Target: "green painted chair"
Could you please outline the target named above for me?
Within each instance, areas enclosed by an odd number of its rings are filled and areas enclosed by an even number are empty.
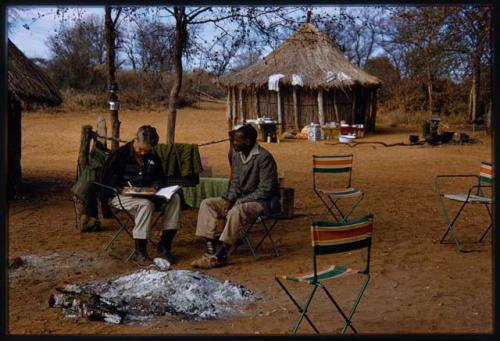
[[[435,178],[435,190],[439,207],[447,225],[447,228],[439,243],[444,244],[447,236],[450,232],[458,251],[468,251],[463,247],[463,243],[459,239],[454,225],[466,206],[470,204],[482,205],[485,209],[490,219],[490,223],[483,233],[478,241],[480,244],[493,225],[492,208],[493,201],[491,194],[487,194],[487,189],[491,190],[494,179],[494,165],[484,160],[481,164],[479,175],[472,174],[460,175],[437,175]],[[441,189],[443,179],[457,179],[459,178],[472,178],[476,180],[474,185],[470,186],[467,193],[457,194],[444,194]],[[446,208],[444,199],[462,203],[456,213],[452,217],[448,212]]]
[[[313,155],[313,190],[324,205],[326,209],[320,220],[323,220],[329,212],[336,221],[346,221],[349,216],[364,198],[364,193],[360,190],[351,186],[352,174],[353,154],[345,155],[319,156]],[[326,183],[327,179],[321,179],[319,174],[323,174],[322,177],[327,174],[330,181],[332,176],[336,176],[336,181],[339,185],[332,188],[328,188],[318,187],[318,182]],[[350,198],[355,200],[346,213],[342,212],[337,204],[339,200]],[[339,217],[334,213],[333,209],[335,209]]]
[[[292,330],[293,335],[297,332],[304,318],[305,318],[316,333],[320,332],[307,314],[313,298],[318,288],[322,288],[328,297],[342,317],[344,322],[344,326],[341,332],[343,335],[349,327],[354,333],[358,333],[351,321],[358,305],[367,287],[370,277],[369,267],[370,263],[371,239],[373,228],[373,215],[369,215],[347,222],[329,222],[325,221],[313,222],[311,228],[311,233],[313,257],[313,271],[308,273],[290,275],[276,276],[276,280],[300,312],[300,315]],[[363,278],[362,285],[352,306],[349,314],[345,314],[339,305],[323,283],[328,280],[332,280],[341,278],[352,275],[357,275]],[[363,269],[357,270],[346,266],[336,265],[332,265],[321,271],[317,269],[317,257],[329,254],[350,252],[359,249],[366,249],[367,252],[366,261]],[[312,287],[305,304],[302,308],[285,286],[283,280],[308,284]]]

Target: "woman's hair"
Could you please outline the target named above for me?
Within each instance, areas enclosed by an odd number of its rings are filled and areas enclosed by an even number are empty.
[[[149,125],[144,125],[139,128],[137,132],[137,140],[142,143],[150,144],[151,146],[155,146],[158,144],[159,138],[158,134],[155,128]]]

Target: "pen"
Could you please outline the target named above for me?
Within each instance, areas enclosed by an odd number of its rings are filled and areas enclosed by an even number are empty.
[[[129,182],[131,181],[127,181],[128,184],[131,189],[133,187],[131,183]]]

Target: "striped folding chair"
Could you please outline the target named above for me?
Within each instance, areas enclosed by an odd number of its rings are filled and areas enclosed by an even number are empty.
[[[470,174],[462,175],[437,175],[435,179],[435,190],[437,195],[438,205],[440,206],[441,212],[447,224],[447,228],[440,241],[441,244],[445,243],[445,239],[450,232],[458,251],[466,251],[458,237],[454,227],[454,225],[467,204],[478,204],[484,206],[490,219],[490,223],[483,233],[478,241],[480,244],[493,224],[491,205],[494,203],[490,193],[489,196],[485,190],[489,188],[491,190],[494,179],[494,167],[492,163],[482,161],[479,175]],[[441,191],[441,180],[445,178],[449,179],[466,178],[473,178],[477,181],[475,185],[470,186],[467,193],[459,194],[446,194]],[[451,217],[446,208],[444,199],[462,203],[457,212]]]
[[[320,220],[323,220],[329,212],[336,221],[345,221],[361,201],[364,197],[364,193],[351,185],[352,175],[353,154],[346,155],[320,156],[313,155],[313,189],[315,193],[326,207],[326,209]],[[327,189],[318,187],[318,181],[320,177],[319,173],[338,175],[338,182],[342,182],[342,186]],[[354,199],[354,202],[346,213],[342,212],[337,204],[340,199]],[[339,215],[339,217],[334,213],[333,209],[335,209]],[[342,181],[342,174],[344,179]],[[323,182],[326,182],[324,178]]]
[[[371,244],[371,236],[373,228],[373,215],[368,215],[361,218],[347,222],[328,222],[324,221],[314,222],[311,227],[311,233],[313,257],[313,271],[309,273],[292,275],[276,276],[276,280],[300,312],[300,315],[291,332],[296,333],[304,317],[316,333],[320,332],[307,314],[308,309],[311,304],[314,294],[318,288],[323,289],[328,297],[342,317],[344,321],[344,326],[341,332],[343,335],[349,327],[354,333],[358,333],[351,321],[358,305],[367,287],[370,277],[369,269]],[[341,278],[350,275],[359,275],[364,278],[362,285],[352,306],[349,314],[345,314],[331,294],[323,284],[324,281],[328,280]],[[317,270],[317,257],[322,255],[345,252],[363,248],[367,248],[367,253],[366,262],[363,269],[357,270],[346,266],[332,265],[321,271]],[[282,280],[286,280],[308,284],[312,286],[304,307],[300,306],[295,299],[283,284]]]

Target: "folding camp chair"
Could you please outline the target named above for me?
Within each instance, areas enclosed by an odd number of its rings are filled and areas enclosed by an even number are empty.
[[[493,224],[492,211],[490,207],[493,203],[492,197],[486,194],[484,190],[488,188],[492,189],[492,184],[494,179],[493,172],[493,164],[484,161],[482,161],[479,175],[470,174],[464,175],[437,175],[435,179],[435,189],[439,205],[443,216],[447,224],[447,228],[439,243],[443,244],[448,233],[451,233],[458,251],[464,251],[460,241],[455,230],[454,225],[467,204],[479,204],[485,207],[490,219],[490,223],[481,236],[478,242],[482,242],[487,233],[491,228]],[[477,180],[477,184],[470,186],[466,194],[446,194],[441,191],[441,185],[440,180],[445,178],[473,178]],[[463,203],[462,204],[459,209],[451,219],[446,209],[443,198]]]
[[[315,193],[326,207],[326,210],[319,220],[323,220],[328,213],[329,212],[336,221],[346,221],[349,216],[365,196],[362,191],[351,186],[352,170],[353,157],[352,153],[347,155],[317,156],[313,154],[313,189]],[[321,189],[317,187],[318,177],[317,173],[337,174],[348,173],[343,175],[347,180],[342,187],[327,189]],[[344,214],[340,209],[336,203],[341,199],[345,199],[348,198],[354,198],[355,200],[348,212]],[[333,210],[334,207],[340,216],[338,219]]]
[[[112,197],[117,196],[119,205],[120,207],[115,209],[111,208],[111,214],[113,218],[118,223],[119,227],[118,231],[114,235],[104,248],[104,251],[107,251],[123,231],[133,240],[133,236],[131,231],[127,227],[127,221],[125,221],[119,217],[119,212],[123,212],[126,216],[128,221],[132,223],[132,228],[135,224],[134,216],[123,207],[120,197],[118,194],[118,189],[103,184],[98,182],[93,183],[102,190],[108,191],[112,193]],[[161,205],[155,210],[160,212],[152,223],[153,228],[159,220],[163,215],[165,206],[168,202],[166,200],[162,200]],[[131,259],[135,252],[135,249],[128,254],[127,261]],[[154,245],[157,245],[152,241],[150,240],[148,241]]]
[[[300,315],[292,330],[295,335],[304,317],[317,334],[319,331],[307,314],[310,305],[317,289],[322,288],[342,317],[344,321],[344,326],[340,334],[344,334],[347,328],[351,328],[354,333],[358,333],[351,321],[358,305],[367,287],[370,277],[369,269],[371,245],[371,236],[373,228],[373,215],[369,215],[347,222],[329,222],[325,221],[313,222],[311,228],[311,233],[313,257],[313,271],[309,273],[292,275],[276,276],[276,280],[300,312]],[[323,284],[324,280],[337,279],[349,275],[359,275],[364,277],[360,291],[359,291],[348,315],[346,315],[331,294]],[[348,252],[366,247],[367,251],[366,263],[362,270],[356,270],[345,266],[333,265],[322,271],[317,271],[317,256],[322,255],[335,253]],[[312,289],[303,308],[301,307],[282,282],[281,279],[305,283],[312,285]]]
[[[241,239],[234,245],[230,252],[230,253],[234,253],[241,244],[243,240],[248,247],[253,256],[257,259],[257,251],[258,249],[266,238],[270,240],[275,256],[279,256],[278,250],[271,236],[271,232],[277,224],[282,215],[281,210],[279,213],[271,215],[262,214],[257,217],[255,221],[246,228],[242,228],[240,231],[241,235]],[[264,233],[254,247],[250,239],[251,232],[255,232],[254,226],[260,223],[264,231]]]

